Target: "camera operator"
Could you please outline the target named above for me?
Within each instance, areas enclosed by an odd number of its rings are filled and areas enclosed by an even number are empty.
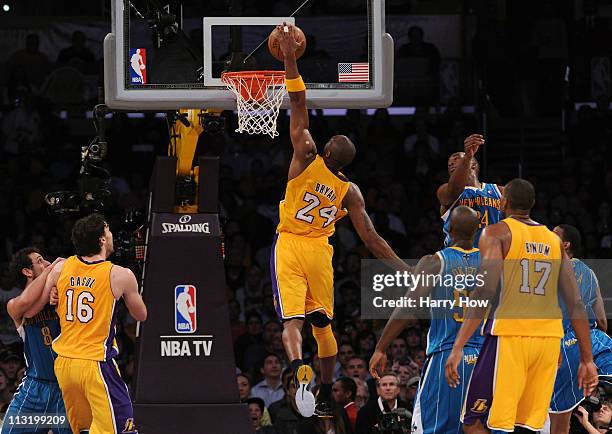
[[[593,406],[589,400],[588,405],[579,405],[574,412],[574,416],[582,426],[581,432],[585,432],[589,434],[604,434],[609,432],[610,427],[612,420],[612,405],[607,401],[600,405],[593,407],[594,412],[586,409]],[[577,432],[577,430],[572,429],[571,432]]]
[[[400,392],[398,376],[392,372],[388,372],[383,374],[377,382],[377,389],[378,399],[371,399],[364,407],[360,409],[357,417],[356,430],[356,434],[389,433],[395,433],[410,432],[410,419],[399,415],[403,408],[404,413],[408,411],[408,403],[399,399],[398,396]],[[390,418],[399,419],[395,430],[385,429],[387,425],[385,422]]]

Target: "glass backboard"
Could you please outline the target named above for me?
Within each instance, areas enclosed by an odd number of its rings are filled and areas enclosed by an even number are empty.
[[[390,106],[392,100],[393,78],[393,40],[385,31],[384,0],[337,0],[333,2],[318,0],[282,0],[195,2],[190,1],[159,3],[155,0],[112,0],[112,32],[105,39],[104,47],[106,104],[112,109],[151,110],[171,110],[182,108],[236,109],[235,97],[220,80],[221,72],[229,70],[282,70],[284,65],[269,54],[266,38],[276,25],[285,21],[296,25],[304,31],[307,39],[306,53],[297,62],[307,86],[307,101],[310,108],[374,108]],[[282,107],[287,108],[289,104],[286,97]]]

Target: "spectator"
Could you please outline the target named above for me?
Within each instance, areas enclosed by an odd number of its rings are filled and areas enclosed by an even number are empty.
[[[337,361],[334,378],[338,378],[341,376],[346,376],[346,370],[348,362],[355,354],[354,348],[352,344],[348,343],[344,343],[339,345],[337,357]]]
[[[368,386],[366,382],[358,378],[353,378],[356,384],[356,395],[355,402],[358,408],[364,407],[369,400],[370,396],[369,390]]]
[[[408,30],[408,36],[409,42],[399,47],[396,56],[399,58],[423,58],[428,60],[430,74],[433,76],[438,76],[440,61],[440,53],[435,45],[424,41],[424,32],[422,28],[418,26],[411,26]]]
[[[3,148],[8,154],[15,155],[27,152],[32,152],[41,144],[43,137],[42,120],[40,115],[33,103],[32,96],[28,93],[19,94],[20,99],[18,105],[6,114],[2,120],[1,124],[1,128],[4,144]]]
[[[86,40],[85,34],[81,31],[75,31],[72,35],[72,44],[68,47],[61,50],[57,59],[57,64],[61,66],[71,66],[85,74],[89,74],[93,72],[95,67],[95,57],[92,51],[85,46]]]
[[[277,341],[282,339],[282,329],[277,320],[267,320],[263,327],[262,340],[259,344],[249,346],[244,355],[244,362],[245,366],[253,366],[267,354],[270,353],[275,353],[281,357],[285,351],[277,352],[274,343]],[[281,348],[282,346],[282,340],[281,342]]]
[[[359,333],[358,338],[358,346],[362,355],[363,355],[366,360],[369,360],[374,351],[376,343],[376,338],[373,332],[365,330]]]
[[[396,128],[392,122],[387,108],[382,109],[377,109],[368,128],[367,142],[370,146],[376,144],[378,148],[386,148],[385,151],[393,151],[396,145],[400,144],[400,135]]]
[[[271,426],[262,426],[262,419],[264,412],[265,408],[264,401],[260,398],[255,397],[247,399],[249,413],[251,420],[253,429],[260,434],[276,434],[275,429]]]
[[[299,423],[303,418],[299,413],[295,403],[296,386],[293,380],[293,373],[290,369],[286,369],[283,373],[282,377],[283,387],[285,394],[284,398],[271,404],[269,410],[273,424],[277,432],[283,434],[297,434],[297,427]]]
[[[246,333],[247,329],[244,323],[240,320],[241,314],[241,307],[239,303],[234,298],[230,298],[228,302],[230,321],[231,330],[232,338],[232,342],[235,344],[238,337]],[[228,286],[228,290],[232,290]]]
[[[400,390],[398,377],[394,374],[390,372],[382,375],[377,382],[377,390],[378,398],[370,400],[364,407],[359,410],[357,421],[357,427],[356,434],[372,434],[380,419],[384,411],[385,403],[390,411],[399,408],[409,409],[408,403],[398,399]]]
[[[246,305],[250,303],[262,304],[263,292],[262,270],[258,266],[254,265],[248,269],[246,277],[245,285],[237,289],[235,293],[236,300],[241,304],[243,311],[247,311]]]
[[[392,343],[390,346],[390,361],[398,361],[407,357],[407,346],[405,338],[398,337],[392,341]]]
[[[24,84],[30,89],[39,89],[49,72],[51,65],[46,55],[39,51],[40,41],[38,34],[29,34],[26,38],[26,47],[13,53],[7,61],[8,79],[9,83],[13,82],[19,76],[26,80]]]
[[[419,331],[415,328],[409,328],[404,334],[406,338],[405,337],[405,341],[409,350],[413,350],[415,348],[420,348],[421,346],[421,336]]]
[[[406,154],[410,154],[414,152],[416,143],[420,142],[424,143],[431,153],[438,156],[441,153],[440,142],[438,138],[430,134],[429,135],[427,123],[425,119],[420,118],[415,120],[415,133],[408,136],[404,141],[404,151]]]
[[[362,380],[366,380],[369,376],[367,368],[367,363],[365,359],[360,357],[353,357],[348,360],[346,371],[348,377],[353,378],[359,378]]]
[[[9,381],[9,387],[12,389],[16,379],[18,370],[19,370],[22,364],[21,361],[22,361],[21,357],[14,353],[10,352],[5,352],[0,359],[0,368],[2,368]]]
[[[348,337],[348,341],[354,345],[357,341],[357,339],[358,331],[354,324],[352,320],[346,320],[340,330]]]
[[[237,338],[234,351],[237,365],[240,369],[245,370],[252,366],[245,365],[245,354],[251,346],[259,346],[263,347],[263,337],[262,320],[259,314],[250,312],[247,316],[246,326],[247,324],[247,332],[241,336]]]
[[[425,349],[424,351],[422,348],[416,348],[411,351],[411,356],[414,361],[418,367],[419,371],[422,369],[426,359]]]
[[[416,369],[411,366],[413,362],[408,358],[402,358],[404,359],[394,361],[391,370],[398,376],[400,387],[405,386],[407,382],[412,376],[416,374]]]
[[[334,402],[344,408],[353,432],[356,430],[356,426],[357,416],[359,409],[355,403],[357,388],[355,381],[351,378],[347,377],[341,377],[332,385],[332,394]]]
[[[0,369],[0,413],[5,413],[12,399],[13,394],[13,390],[10,386],[11,382],[6,373],[1,367]]]
[[[270,353],[263,360],[263,365],[260,370],[261,374],[264,379],[253,387],[251,391],[252,396],[260,398],[264,401],[266,407],[275,402],[283,398],[285,393],[283,387],[281,379],[282,367],[282,361],[276,354]]]
[[[580,406],[575,410],[575,415],[582,426],[588,434],[604,434],[609,433],[610,426],[612,422],[612,411],[610,403],[605,402],[599,410],[590,415],[584,407]]]
[[[405,383],[404,388],[400,392],[400,399],[407,402],[410,409],[413,409],[418,389],[420,379],[419,375],[411,378]]]
[[[251,379],[247,374],[241,373],[236,375],[238,389],[239,393],[239,397],[242,402],[246,401],[247,399],[251,397]]]
[[[317,60],[324,60],[329,58],[329,54],[324,50],[317,48],[317,40],[315,36],[309,33],[306,37],[306,48],[302,58],[305,59],[311,58]]]

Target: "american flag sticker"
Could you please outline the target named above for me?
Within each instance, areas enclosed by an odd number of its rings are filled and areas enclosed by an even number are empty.
[[[338,68],[339,82],[359,82],[357,83],[369,82],[370,78],[369,71],[369,63],[365,62],[361,63],[339,63]]]

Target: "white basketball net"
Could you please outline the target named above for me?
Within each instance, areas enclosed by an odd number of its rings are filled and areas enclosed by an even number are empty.
[[[263,72],[243,73],[227,73],[222,75],[222,79],[237,97],[238,126],[235,132],[252,134],[268,134],[272,139],[280,134],[276,130],[279,111],[286,90],[283,71]]]

